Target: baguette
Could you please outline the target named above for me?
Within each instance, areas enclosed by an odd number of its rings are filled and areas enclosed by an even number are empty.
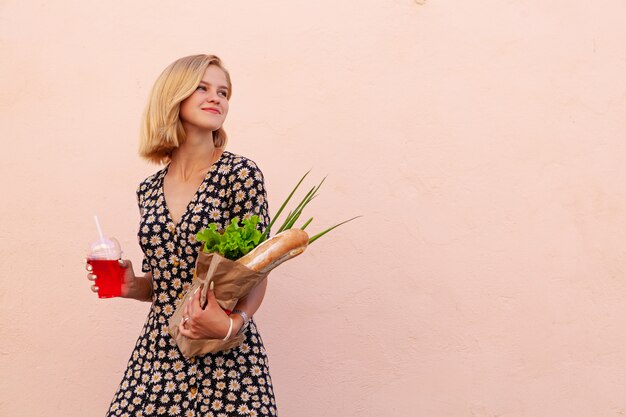
[[[265,241],[244,256],[236,261],[257,272],[264,273],[268,273],[273,269],[282,263],[304,252],[308,244],[309,236],[304,230],[293,228],[282,232]]]

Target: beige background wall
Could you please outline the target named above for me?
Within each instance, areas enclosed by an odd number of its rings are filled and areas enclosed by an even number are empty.
[[[317,228],[359,213],[366,216],[313,245],[305,255],[273,272],[269,290],[258,317],[268,351],[281,416],[384,416],[491,417],[618,416],[626,413],[626,244],[626,142],[626,1],[468,1],[428,0],[423,6],[411,0],[217,2],[213,1],[4,1],[0,2],[0,118],[4,151],[0,155],[0,252],[2,256],[0,302],[0,416],[103,416],[150,306],[125,300],[97,300],[89,290],[82,264],[86,244],[96,237],[91,216],[98,212],[107,231],[121,240],[126,254],[138,265],[136,184],[157,169],[136,157],[138,123],[152,81],[171,60],[193,53],[216,53],[224,59],[234,79],[234,94],[227,126],[230,150],[252,157],[264,170],[273,212],[297,178],[311,167],[315,179],[330,176],[311,210]]]

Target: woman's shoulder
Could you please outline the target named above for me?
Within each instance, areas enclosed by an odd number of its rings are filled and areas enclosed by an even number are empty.
[[[230,171],[236,174],[240,173],[240,171],[246,172],[255,176],[260,175],[262,176],[262,172],[256,162],[249,158],[248,157],[233,153],[229,151],[224,151],[222,155],[222,163],[226,165],[230,168]]]
[[[139,183],[137,190],[137,194],[141,194],[153,189],[158,182],[159,178],[161,178],[164,172],[166,171],[167,167],[163,167],[162,169],[149,176]]]

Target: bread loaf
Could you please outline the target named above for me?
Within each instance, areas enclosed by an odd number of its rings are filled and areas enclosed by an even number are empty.
[[[305,231],[296,228],[292,228],[277,234],[259,245],[247,254],[236,261],[257,272],[267,273],[282,263],[304,252],[308,244],[309,236]]]

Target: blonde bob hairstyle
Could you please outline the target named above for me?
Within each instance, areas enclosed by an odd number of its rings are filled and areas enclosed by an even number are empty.
[[[181,58],[175,61],[166,68],[157,79],[152,89],[144,114],[141,128],[139,154],[150,161],[159,164],[166,164],[170,162],[173,151],[184,143],[186,136],[180,118],[180,103],[192,94],[197,88],[207,68],[211,65],[215,65],[224,71],[228,86],[228,100],[233,92],[229,74],[218,57],[213,55],[194,55]],[[227,141],[226,131],[221,127],[213,133],[213,143],[218,148],[224,148]]]

